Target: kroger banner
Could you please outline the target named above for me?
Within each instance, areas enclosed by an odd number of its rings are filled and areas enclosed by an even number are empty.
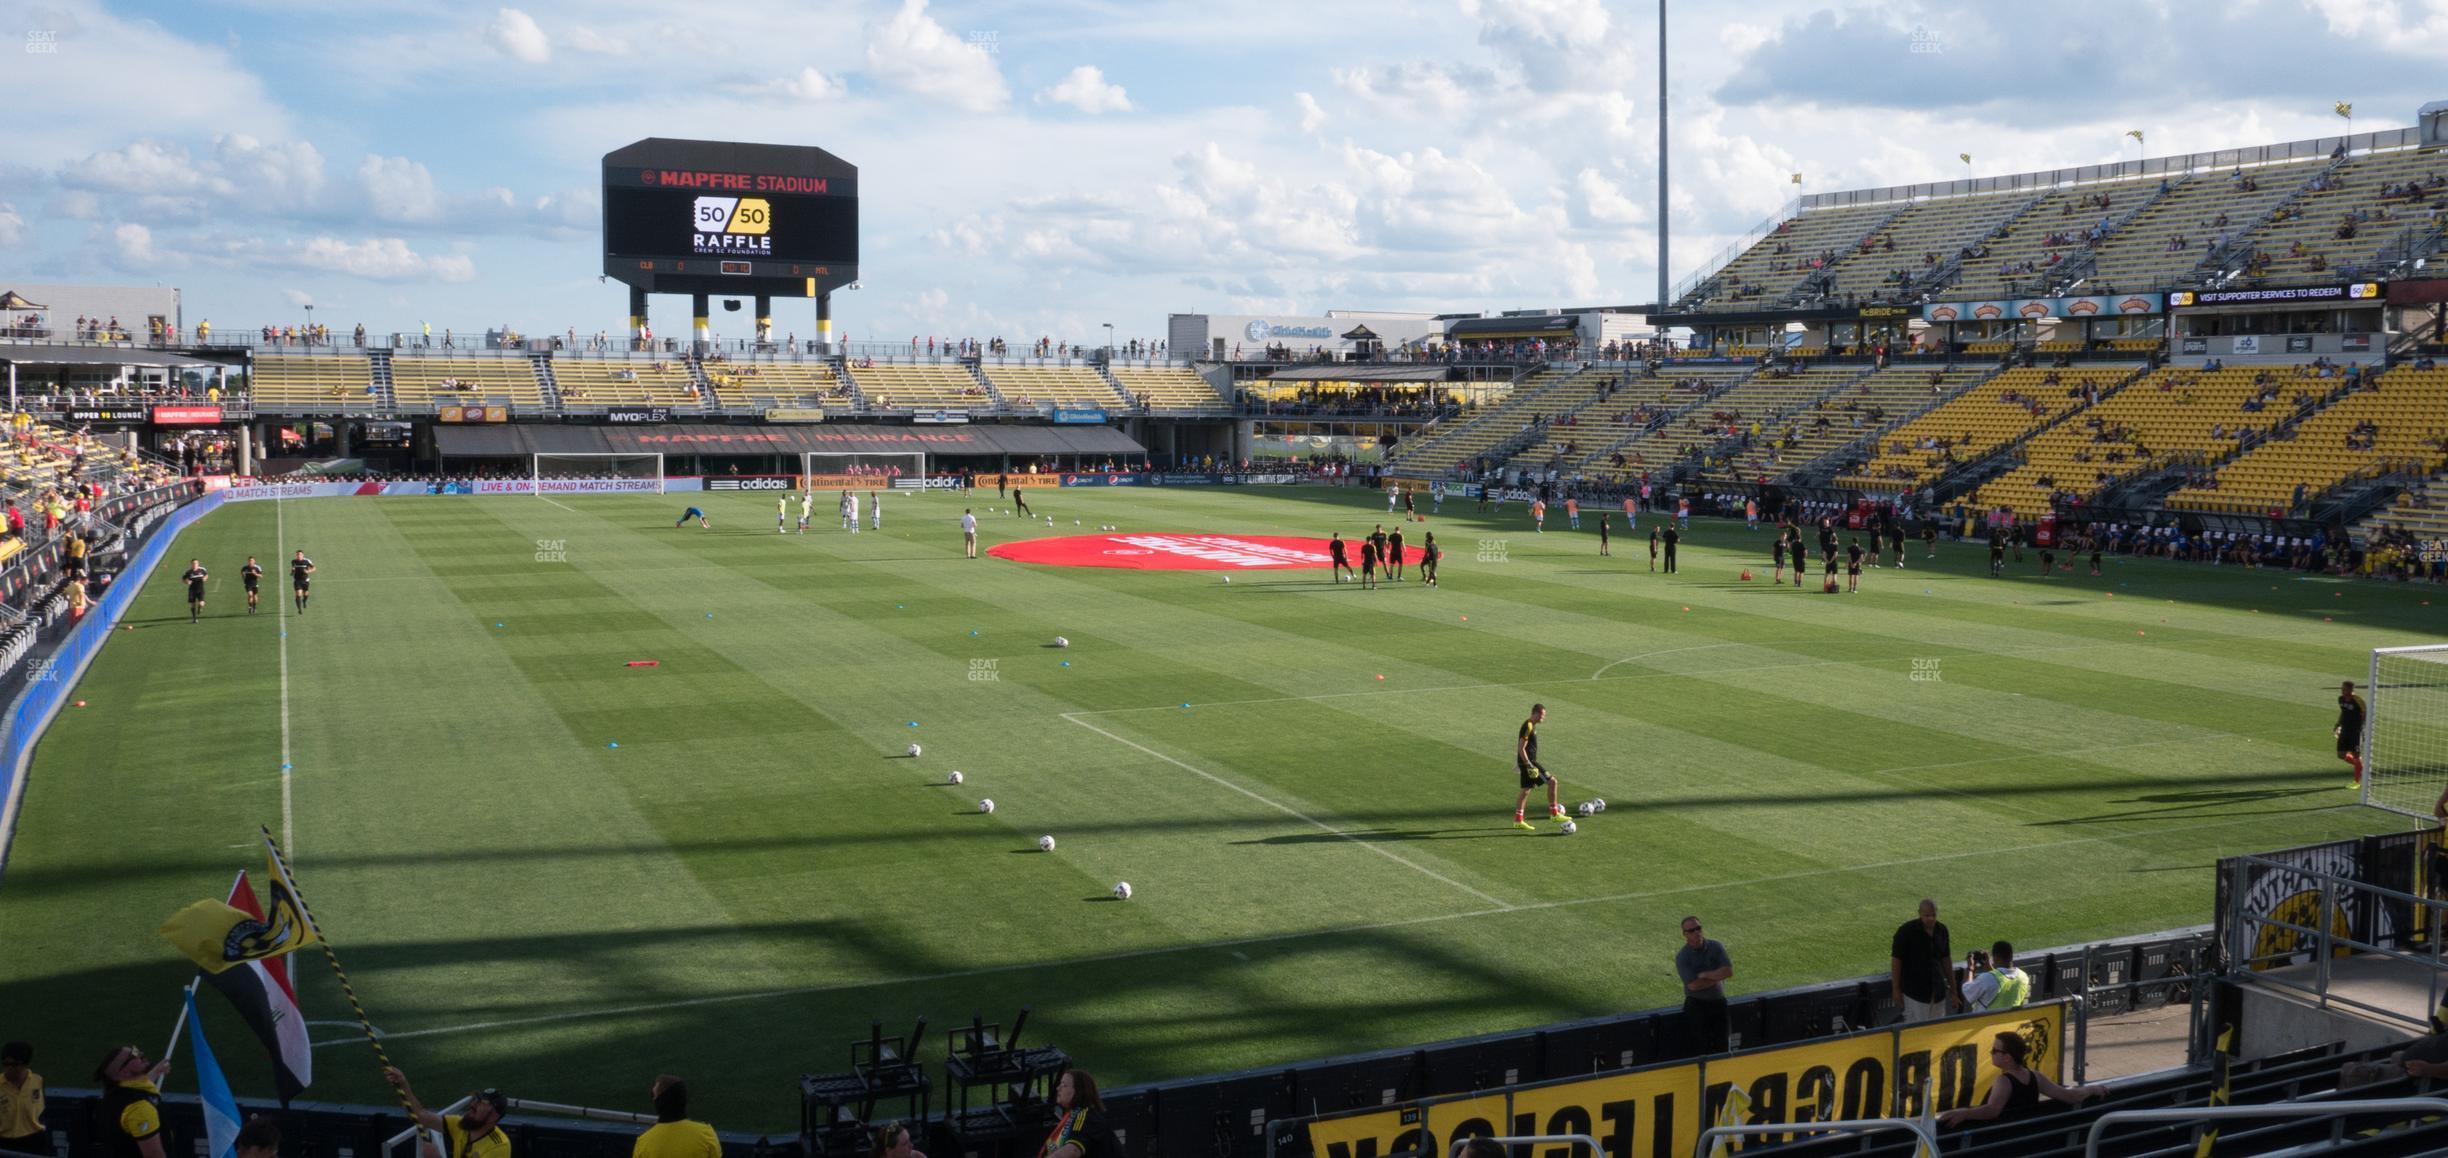
[[[1921,309],[1924,320],[1932,322],[1958,322],[1991,320],[2150,315],[2164,312],[2166,296],[2157,292],[2102,296],[2083,296],[1926,303]]]

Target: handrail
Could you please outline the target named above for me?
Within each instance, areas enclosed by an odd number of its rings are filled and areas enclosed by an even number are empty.
[[[2348,1102],[2310,1103],[2280,1103],[2263,1105],[2114,1110],[2095,1119],[2087,1132],[2084,1153],[2086,1158],[2095,1158],[2100,1152],[2101,1137],[2109,1125],[2116,1122],[2184,1122],[2261,1117],[2333,1117],[2356,1113],[2384,1113],[2430,1111],[2448,1113],[2448,1097],[2409,1097]]]
[[[1926,1123],[1917,1120],[1894,1118],[1856,1120],[1756,1125],[1715,1126],[1703,1131],[1695,1151],[1695,1158],[1707,1158],[1712,1140],[1721,1137],[1779,1135],[1817,1131],[1863,1134],[1899,1128],[1913,1134],[1930,1155],[1940,1154],[1935,1134]]]
[[[1556,1135],[1525,1135],[1485,1138],[1484,1140],[1503,1146],[1553,1144],[1573,1144],[1586,1145],[1600,1158],[1609,1158],[1607,1152],[1595,1137],[1584,1134],[1560,1134]],[[1459,1158],[1463,1149],[1477,1138],[1455,1138],[1448,1149],[1448,1158]]]
[[[413,1122],[408,1128],[384,1140],[379,1148],[380,1158],[390,1158],[395,1148],[401,1144],[417,1137],[422,1133],[431,1133]],[[463,1096],[437,1112],[445,1116],[464,1110],[473,1100],[472,1096]],[[437,1150],[447,1151],[447,1147],[437,1140]]]

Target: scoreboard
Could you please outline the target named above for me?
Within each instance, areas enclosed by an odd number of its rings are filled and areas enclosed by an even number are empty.
[[[640,141],[605,155],[602,192],[605,274],[651,293],[763,294],[804,297],[855,281],[858,252],[857,168],[814,147],[653,139]]]

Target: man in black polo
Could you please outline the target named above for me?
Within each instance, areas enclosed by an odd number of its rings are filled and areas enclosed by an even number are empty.
[[[1664,572],[1670,574],[1677,573],[1677,550],[1681,536],[1677,528],[1671,523],[1664,528],[1662,537]]]
[[[1686,992],[1683,1010],[1697,1050],[1704,1055],[1723,1053],[1730,1048],[1730,1024],[1728,1003],[1722,984],[1734,974],[1730,959],[1722,943],[1702,936],[1702,924],[1696,916],[1686,916],[1681,924],[1685,944],[1675,953],[1675,965]]]
[[[1917,918],[1898,927],[1891,941],[1891,999],[1901,1008],[1905,1022],[1929,1021],[1944,1017],[1956,996],[1952,982],[1952,955],[1948,927],[1938,920],[1935,900],[1923,899],[1920,903]]]

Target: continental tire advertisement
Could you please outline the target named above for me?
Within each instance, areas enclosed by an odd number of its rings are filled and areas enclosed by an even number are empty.
[[[1315,1158],[1363,1158],[1417,1151],[1443,1155],[1457,1139],[1479,1136],[1586,1133],[1600,1140],[1612,1156],[1679,1158],[1694,1153],[1699,1137],[1738,1087],[1749,1097],[1739,1125],[1780,1125],[1922,1114],[1920,1087],[1928,1080],[1932,1113],[1983,1101],[1997,1075],[1987,1048],[1996,1033],[2015,1032],[2030,1045],[2028,1065],[2058,1081],[2063,1075],[2064,1008],[2055,1002],[1766,1049],[1695,1062],[1671,1063],[1609,1074],[1422,1101],[1308,1122],[1307,1131]],[[1754,1147],[1790,1140],[1791,1134],[1747,1138]]]

